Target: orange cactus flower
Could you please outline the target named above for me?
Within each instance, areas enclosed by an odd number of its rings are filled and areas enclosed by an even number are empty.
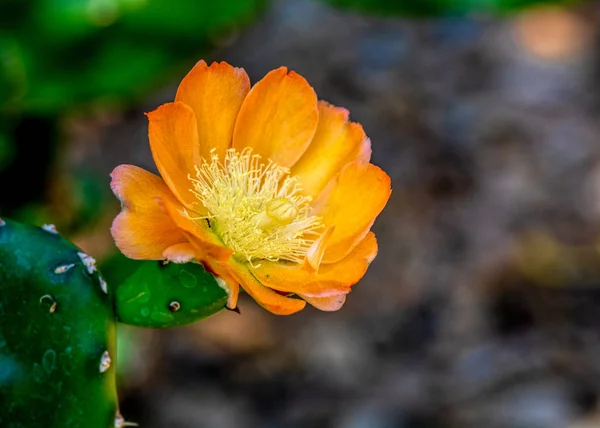
[[[201,60],[181,82],[174,101],[163,105],[148,114],[150,148],[161,177],[133,165],[120,165],[112,173],[111,188],[122,204],[122,212],[115,218],[111,231],[117,246],[125,255],[133,259],[166,260],[177,263],[199,262],[215,275],[228,292],[228,307],[236,308],[240,286],[262,306],[275,314],[292,314],[304,308],[307,302],[320,310],[335,311],[342,306],[352,286],[361,279],[377,252],[377,242],[370,228],[390,197],[390,177],[370,162],[371,148],[362,126],[348,121],[348,111],[318,100],[313,89],[303,77],[283,67],[272,71],[251,88],[246,72],[223,62],[210,65]]]

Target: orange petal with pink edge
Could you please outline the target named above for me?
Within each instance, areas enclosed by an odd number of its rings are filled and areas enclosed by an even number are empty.
[[[386,204],[391,193],[391,181],[388,175],[378,167],[360,162],[353,162],[345,166],[338,176],[328,184],[314,204],[315,210],[326,226],[335,226],[334,232],[328,240],[322,263],[334,263],[342,259],[363,239]]]
[[[260,266],[252,269],[252,274],[264,285],[275,290],[291,293],[295,293],[315,297],[327,297],[339,294],[347,294],[353,285],[363,277],[369,265],[377,254],[377,242],[373,233],[369,232],[363,240],[342,260],[333,264],[321,264],[318,273],[301,265],[295,264],[285,264],[278,262],[261,261]]]
[[[196,177],[195,167],[200,161],[199,140],[195,114],[192,108],[180,102],[164,104],[152,112],[147,114],[149,122],[149,137],[152,154],[157,167],[162,177],[171,190],[182,203],[189,208],[199,212],[203,211],[202,205],[196,197],[190,190],[192,186],[188,176]]]
[[[313,89],[303,77],[292,71],[288,73],[287,67],[282,67],[269,73],[251,89],[240,110],[235,126],[233,140],[233,147],[240,151],[247,147],[251,147],[255,153],[273,161],[281,166],[290,167],[300,158],[307,148],[315,133],[318,121],[318,112],[316,95]]]
[[[346,294],[341,294],[328,297],[313,297],[300,294],[298,295],[305,300],[311,305],[316,308],[323,311],[336,311],[340,309],[344,304],[346,300]]]
[[[196,257],[196,249],[192,244],[188,243],[183,243],[179,244],[176,244],[169,247],[163,251],[163,258],[171,262],[180,264],[187,263],[193,261]]]
[[[300,264],[286,264],[278,262],[262,261],[257,268],[251,268],[253,275],[265,286],[275,290],[287,293],[307,294],[320,296],[327,295],[345,293],[350,291],[351,284],[330,276],[323,276],[320,271],[318,275],[312,268],[304,266]],[[351,266],[356,273],[356,266]],[[347,276],[352,273],[344,272]],[[356,276],[362,275],[358,272]]]
[[[359,161],[365,163],[369,163],[371,152],[371,145],[361,125],[357,123],[352,123],[348,121],[349,114],[346,109],[333,106],[320,100],[319,105],[319,120],[315,136],[306,151],[292,169],[291,174],[300,180],[304,194],[317,196],[333,177],[347,164],[354,161]]]
[[[277,315],[289,315],[300,311],[305,307],[306,302],[302,300],[283,296],[264,286],[253,276],[251,272],[247,270],[245,266],[232,260],[229,265],[233,267],[231,274],[235,277],[242,287],[260,306]]]
[[[199,150],[201,156],[208,160],[211,156],[210,152],[213,148],[220,159],[224,159],[226,151],[231,145],[234,127],[238,113],[243,102],[250,89],[250,81],[243,68],[235,68],[224,62],[219,63],[213,62],[209,67],[205,61],[199,61],[186,76],[179,86],[175,100],[185,103],[192,108],[195,113],[200,145]]]
[[[163,201],[163,206],[166,212],[175,225],[185,232],[189,242],[193,244],[197,251],[198,258],[203,261],[208,259],[212,259],[223,262],[227,261],[232,256],[233,251],[225,247],[219,239],[209,228],[205,219],[196,219],[190,218],[183,208],[179,208],[174,204],[167,201]],[[194,213],[189,214],[194,218]]]
[[[130,165],[120,165],[111,172],[111,188],[122,204],[122,211],[115,219],[110,230],[118,248],[129,258],[136,259],[158,260],[163,258],[163,251],[170,246],[188,241],[184,235],[165,213],[155,198],[159,198],[169,201],[174,205],[179,204],[161,178],[141,168]]]

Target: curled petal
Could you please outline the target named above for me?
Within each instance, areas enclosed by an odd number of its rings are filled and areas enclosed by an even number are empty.
[[[190,262],[196,259],[196,252],[195,248],[192,244],[188,243],[182,243],[173,245],[164,250],[163,257],[170,262],[177,263],[181,264]]]
[[[335,295],[328,297],[313,297],[305,295],[299,294],[299,296],[305,300],[311,305],[316,308],[323,311],[336,311],[340,309],[344,304],[346,300],[346,294],[341,294]]]
[[[238,303],[240,287],[239,283],[230,272],[231,268],[227,263],[219,262],[213,259],[206,259],[203,263],[207,270],[215,275],[218,281],[220,280],[224,283],[228,296],[227,307],[230,309],[236,309]]]
[[[113,170],[111,174],[111,188],[122,204],[122,211],[115,219],[111,228],[111,232],[118,248],[129,258],[136,259],[159,260],[163,258],[163,251],[172,245],[187,242],[185,236],[166,214],[157,201],[157,198],[168,201],[174,205],[179,204],[161,178],[136,166],[128,165],[121,165]]]

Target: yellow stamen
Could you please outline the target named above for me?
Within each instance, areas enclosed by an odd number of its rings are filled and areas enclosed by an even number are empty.
[[[210,162],[203,160],[200,166],[196,166],[196,177],[189,177],[193,187],[191,190],[208,210],[208,214],[204,218],[209,219],[212,230],[218,235],[226,246],[234,251],[234,257],[250,262],[263,259],[274,261],[283,260],[300,263],[304,258],[308,249],[320,235],[323,227],[319,217],[312,215],[311,198],[301,194],[299,182],[289,175],[289,170],[270,161],[266,163],[262,162],[260,156],[253,153],[248,147],[241,152],[229,148],[223,163],[213,151]]]

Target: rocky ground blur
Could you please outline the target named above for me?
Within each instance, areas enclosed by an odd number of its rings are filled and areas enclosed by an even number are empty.
[[[363,124],[373,143],[373,161],[391,174],[394,191],[390,202],[374,226],[381,252],[363,281],[354,288],[344,309],[334,314],[310,309],[288,318],[272,316],[244,297],[240,315],[226,312],[197,325],[163,332],[128,330],[137,349],[131,356],[133,369],[122,380],[123,415],[146,428],[230,427],[295,428],[600,428],[600,109],[600,10],[593,2],[575,11],[541,10],[509,19],[479,17],[422,21],[367,18],[303,0],[281,0],[261,19],[243,32],[226,36],[209,58],[245,67],[254,82],[271,69],[285,64],[307,78],[322,99],[349,109],[354,120]],[[119,163],[133,163],[153,170],[146,137],[146,118],[141,114],[172,98],[179,78],[124,117],[100,116],[65,124],[71,149],[63,164],[107,175]],[[115,206],[97,232],[80,237],[78,243],[94,255],[107,245],[106,227],[119,208]]]

